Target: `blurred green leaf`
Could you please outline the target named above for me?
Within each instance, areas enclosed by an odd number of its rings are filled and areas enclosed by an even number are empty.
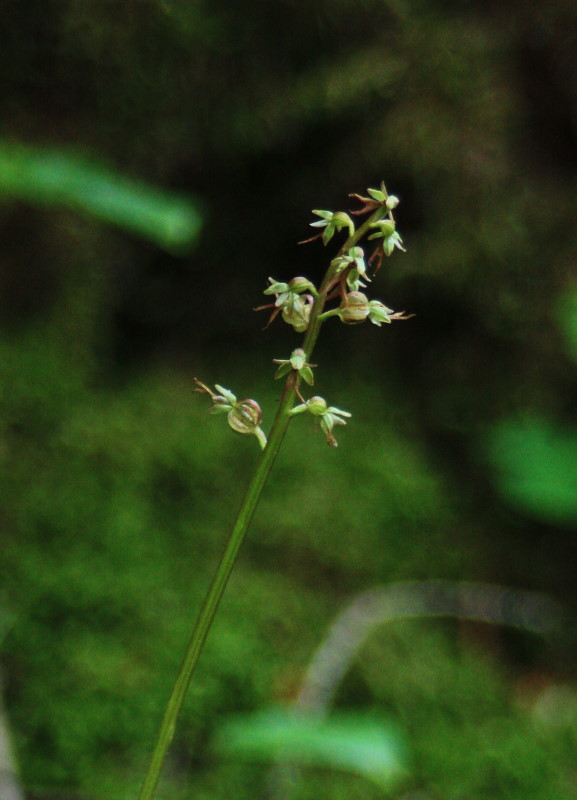
[[[510,420],[496,426],[489,438],[488,445],[489,459],[495,467],[498,487],[508,502],[538,519],[559,524],[574,524],[577,520],[577,430],[553,426],[546,418],[530,417],[523,420]]]
[[[186,250],[194,244],[201,228],[201,217],[197,206],[189,199],[119,175],[96,163],[64,151],[26,147],[19,144],[0,142],[0,193],[32,203],[46,206],[61,205],[82,211],[135,233],[170,251]]]
[[[406,753],[399,734],[392,726],[359,714],[333,714],[329,719],[321,720],[279,709],[231,717],[221,725],[213,747],[219,755],[233,756],[250,760],[275,761],[282,758],[294,764],[344,770],[361,776],[388,790],[399,782],[406,774]]]

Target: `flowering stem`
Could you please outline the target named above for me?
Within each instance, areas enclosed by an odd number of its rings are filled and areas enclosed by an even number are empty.
[[[155,743],[137,800],[152,800],[159,780],[163,764],[175,731],[177,721],[193,674],[249,525],[252,519],[264,487],[287,430],[298,387],[297,373],[293,370],[287,377],[282,397],[265,446],[243,500],[234,526],[226,544],[201,608],[175,682],[164,712]],[[322,323],[321,315],[337,268],[330,266],[318,291],[314,293],[314,301],[307,330],[302,348],[309,360],[316,343]],[[372,222],[383,217],[383,209],[378,209],[346,240],[339,253],[343,253],[355,245],[368,231]],[[259,438],[262,447],[264,439]]]
[[[323,320],[321,317],[327,297],[339,266],[334,265],[335,258],[327,271],[322,282],[317,296],[315,297],[309,323],[302,348],[306,355],[309,361],[318,337]],[[369,231],[371,224],[382,218],[384,212],[380,207],[352,234],[347,239],[338,252],[337,257],[355,246],[360,239]]]

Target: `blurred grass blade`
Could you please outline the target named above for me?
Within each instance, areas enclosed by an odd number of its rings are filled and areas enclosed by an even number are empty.
[[[275,761],[282,759],[295,765],[321,767],[343,770],[362,776],[388,791],[407,775],[405,749],[402,744],[400,735],[393,727],[360,714],[333,714],[330,718],[322,720],[281,710],[269,711],[231,717],[220,726],[214,745],[217,754],[258,761]]]
[[[197,238],[201,225],[201,217],[196,205],[189,199],[119,175],[87,159],[60,150],[32,148],[18,144],[0,141],[0,193],[35,204],[49,206],[60,205],[83,211],[146,238],[167,250],[180,252],[191,248]]]

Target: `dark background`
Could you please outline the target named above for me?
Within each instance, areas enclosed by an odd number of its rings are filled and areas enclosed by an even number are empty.
[[[575,612],[575,529],[577,525],[577,307],[575,197],[577,170],[577,12],[573,2],[293,1],[204,3],[199,0],[6,0],[1,4],[0,135],[5,154],[24,144],[32,154],[50,148],[191,200],[203,219],[200,237],[189,249],[164,247],[55,200],[37,202],[0,182],[0,399],[3,482],[0,612],[4,694],[23,782],[30,798],[100,800],[133,796],[194,616],[258,455],[255,442],[233,435],[219,418],[205,417],[206,400],[193,393],[195,376],[260,400],[269,426],[280,387],[272,382],[272,358],[285,358],[301,339],[279,319],[263,332],[267,312],[254,313],[269,277],[320,280],[337,247],[296,243],[310,235],[311,209],[350,209],[348,194],[385,183],[401,200],[396,216],[408,253],[394,252],[371,285],[371,295],[415,318],[380,328],[326,322],[315,356],[318,392],[353,415],[333,452],[305,418],[295,419],[238,565],[187,705],[166,780],[166,797],[263,797],[264,768],[220,760],[207,745],[225,713],[251,711],[291,699],[329,623],[345,602],[364,589],[401,580],[477,581],[542,592],[560,603],[569,620]],[[414,621],[379,636],[357,661],[337,700],[344,707],[383,710],[405,727],[413,766],[407,784],[392,794],[422,792],[425,798],[574,798],[577,649],[570,625],[555,643],[490,625],[483,625]],[[311,771],[296,796],[382,796],[360,779]]]

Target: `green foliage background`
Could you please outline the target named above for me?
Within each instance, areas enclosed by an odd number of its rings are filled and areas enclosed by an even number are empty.
[[[354,414],[334,453],[303,419],[295,419],[203,656],[159,797],[265,797],[267,767],[215,756],[210,744],[224,716],[285,702],[295,694],[307,664],[340,606],[366,587],[407,579],[477,580],[545,591],[575,613],[575,525],[577,504],[575,215],[577,87],[577,10],[566,0],[486,3],[428,0],[208,3],[197,0],[36,0],[4,0],[1,19],[0,222],[0,411],[2,460],[0,629],[4,695],[24,784],[30,798],[100,800],[133,796],[194,616],[258,454],[256,446],[222,428],[194,393],[193,375],[259,399],[270,422],[276,406],[270,359],[285,357],[299,340],[279,322],[262,332],[266,317],[253,314],[268,276],[320,278],[331,255],[318,244],[296,247],[307,234],[311,208],[347,208],[347,195],[384,180],[402,201],[396,216],[409,251],[389,259],[372,286],[376,297],[416,318],[381,329],[327,323],[316,355],[318,392]],[[364,647],[339,692],[338,706],[388,716],[402,727],[410,756],[410,777],[394,792],[444,798],[572,798],[576,747],[575,640],[569,634],[553,645],[527,635],[431,621],[396,623]],[[33,196],[15,157],[23,154],[59,153],[85,172],[85,185],[141,188],[159,214],[177,208],[176,224],[161,236],[61,195]],[[382,791],[354,776],[308,769],[296,797],[382,797]],[[182,208],[203,220],[200,238],[181,247]]]

